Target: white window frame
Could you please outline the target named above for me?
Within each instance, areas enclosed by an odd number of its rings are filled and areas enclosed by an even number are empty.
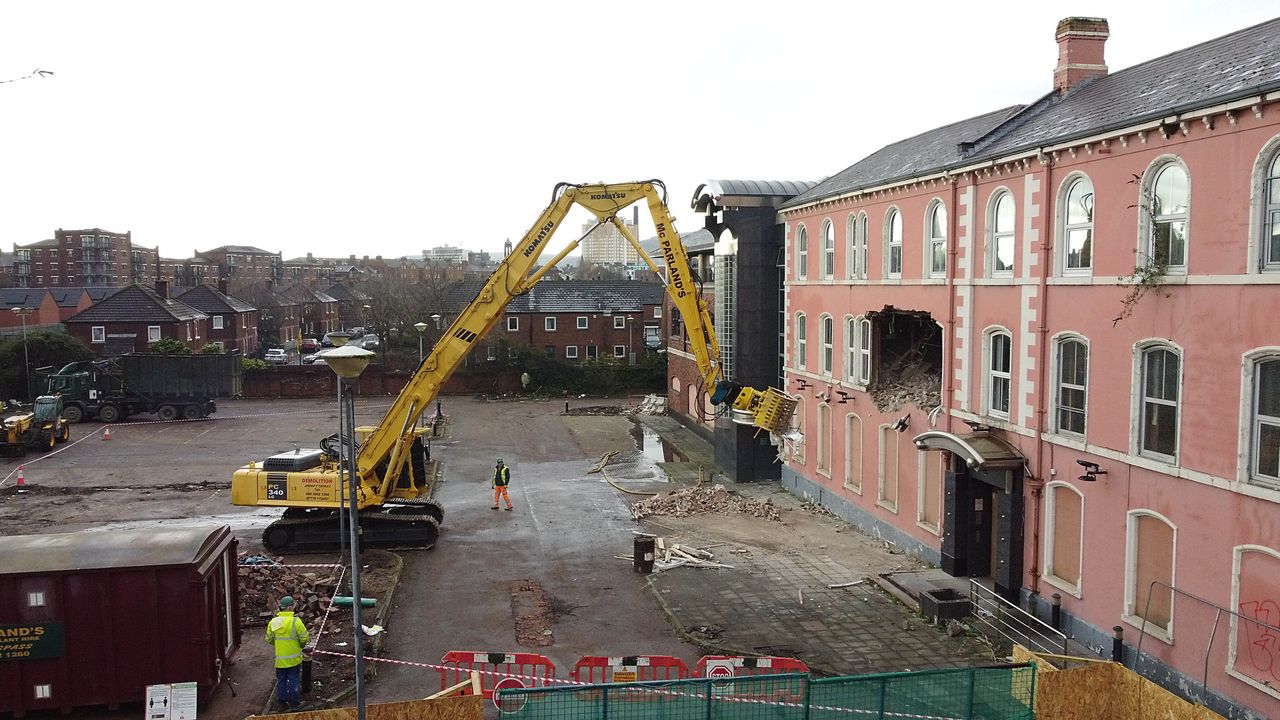
[[[885,250],[884,273],[886,278],[901,278],[903,263],[903,220],[902,213],[895,205],[887,210],[883,227],[884,239],[883,246]],[[896,271],[895,268],[895,249],[896,251]]]
[[[803,370],[807,369],[807,319],[805,313],[797,313],[796,317],[795,338],[795,345],[796,359],[794,364],[797,369]]]
[[[1255,162],[1251,196],[1253,207],[1251,214],[1250,272],[1269,273],[1280,272],[1280,248],[1272,253],[1269,241],[1273,232],[1280,235],[1280,135],[1276,135],[1264,145]]]
[[[106,331],[105,326],[91,326],[91,343],[105,343],[106,339]]]
[[[1259,369],[1263,364],[1280,363],[1280,348],[1273,347],[1253,351],[1244,357],[1244,375],[1242,385],[1243,410],[1242,465],[1242,480],[1250,485],[1280,491],[1280,476],[1270,476],[1259,473],[1259,459],[1261,432],[1264,427],[1280,429],[1280,417],[1263,415],[1259,411],[1259,397],[1261,386]]]
[[[216,330],[220,330],[224,329],[224,319],[222,315],[213,315],[211,321],[212,325],[212,329]]]
[[[566,345],[565,348],[565,355],[566,359],[578,359],[578,347],[575,345]]]
[[[1140,194],[1138,200],[1140,237],[1139,260],[1144,264],[1150,264],[1154,258],[1154,245],[1157,226],[1161,224],[1182,222],[1184,226],[1182,257],[1180,263],[1169,262],[1165,274],[1177,275],[1186,274],[1191,245],[1190,224],[1191,186],[1192,179],[1187,165],[1176,155],[1164,155],[1152,162],[1143,176]],[[1183,212],[1156,214],[1156,209],[1147,206],[1154,201],[1156,185],[1166,171],[1175,165],[1185,174],[1187,189],[1187,209]]]
[[[614,357],[619,358],[623,358],[627,356],[627,346],[623,345],[613,345],[614,353]]]
[[[508,332],[517,332],[519,329],[519,316],[508,316],[507,319],[506,328]]]
[[[614,315],[613,320],[613,329],[625,329],[626,325],[627,317],[622,315]]]
[[[797,234],[796,241],[797,245],[796,258],[796,279],[801,280],[807,279],[808,275],[808,243],[807,230],[804,224],[802,223],[797,225]]]
[[[548,316],[544,318],[544,331],[549,332],[555,332],[557,329],[557,318],[554,316]]]
[[[657,319],[661,319],[663,316],[663,308],[660,304],[654,307],[653,318]]]
[[[924,264],[925,277],[934,278],[945,278],[947,270],[947,246],[949,229],[948,222],[947,207],[941,199],[933,199],[925,214],[924,237],[926,238]],[[940,213],[942,222],[934,223]],[[940,227],[940,232],[935,233],[935,226]],[[937,261],[941,259],[940,265]]]
[[[865,213],[859,214],[850,214],[846,221],[846,244],[847,248],[846,261],[846,278],[851,281],[864,278],[865,270]]]
[[[1094,219],[1096,215],[1096,193],[1091,178],[1083,173],[1076,172],[1068,175],[1060,187],[1057,211],[1057,241],[1060,249],[1057,260],[1060,276],[1088,276],[1092,274],[1093,259],[1096,253],[1096,231]],[[1071,253],[1070,240],[1073,232],[1088,231],[1089,258],[1088,263],[1073,267],[1070,263]],[[1070,201],[1073,191],[1080,186],[1087,186],[1087,191],[1081,197],[1089,219],[1081,222],[1071,222]]]
[[[917,499],[916,526],[936,536],[941,536],[941,525],[945,510],[945,470],[942,466],[943,461],[941,453],[933,451],[919,450],[917,454]],[[929,463],[935,463],[939,473],[937,508],[938,516],[937,523],[928,522],[924,516],[927,498]]]
[[[1086,436],[1088,428],[1088,413],[1090,344],[1086,338],[1074,333],[1065,333],[1054,337],[1051,364],[1053,386],[1051,426],[1055,434],[1082,438]],[[1067,343],[1077,343],[1083,346],[1085,354],[1085,381],[1083,386],[1065,382],[1062,376],[1063,371],[1062,352]],[[1083,394],[1084,406],[1081,411],[1084,421],[1082,430],[1078,432],[1074,430],[1064,429],[1061,420],[1061,414],[1063,409],[1062,398],[1063,389],[1079,390]]]
[[[857,318],[851,315],[844,316],[843,361],[844,379],[848,382],[853,383],[857,382],[857,373],[859,357],[857,339]]]
[[[835,277],[835,235],[834,224],[829,218],[823,221],[821,235],[822,253],[821,279],[830,280]]]
[[[832,376],[834,371],[834,321],[831,315],[823,313],[820,317],[819,325],[821,350],[821,370],[824,376]]]
[[[986,330],[984,341],[984,377],[983,390],[984,398],[983,407],[988,415],[1008,420],[1011,416],[1014,389],[1013,378],[1013,350],[1012,333],[1005,328],[997,327]],[[1003,371],[995,369],[994,357],[997,337],[1005,339],[1008,344],[1008,369]],[[1003,410],[997,409],[994,402],[997,381],[1002,381],[1006,390],[1006,401],[1009,405]]]
[[[1086,534],[1084,524],[1086,498],[1083,492],[1069,482],[1053,481],[1045,485],[1046,518],[1042,578],[1048,583],[1078,598],[1082,597],[1084,569],[1083,557]],[[1078,582],[1072,583],[1054,574],[1053,565],[1057,550],[1055,546],[1056,506],[1056,492],[1060,487],[1076,494],[1080,499],[1080,518],[1081,536],[1078,550],[1079,574]]]
[[[45,607],[47,603],[44,590],[28,591],[27,608]]]
[[[1180,448],[1180,427],[1183,414],[1182,407],[1184,372],[1184,354],[1181,348],[1166,340],[1160,338],[1141,342],[1135,345],[1134,355],[1133,416],[1133,448],[1134,454],[1174,465],[1178,463]],[[1166,351],[1172,353],[1178,362],[1176,388],[1178,397],[1172,402],[1165,398],[1148,398],[1146,394],[1146,359],[1149,354],[1156,351]],[[1146,441],[1145,433],[1147,405],[1148,401],[1160,405],[1175,407],[1174,451],[1171,455],[1144,448]]]
[[[1155,518],[1171,528],[1171,560],[1170,585],[1177,588],[1177,563],[1178,545],[1177,541],[1178,527],[1165,516],[1153,510],[1140,508],[1128,511],[1126,518],[1126,545],[1123,621],[1140,629],[1144,628],[1147,634],[1167,644],[1173,644],[1176,609],[1176,594],[1171,593],[1171,597],[1168,628],[1163,630],[1149,622],[1145,622],[1142,616],[1137,615],[1136,601],[1137,593],[1137,532],[1138,518],[1143,516]]]
[[[872,336],[871,321],[865,317],[859,317],[858,322],[858,339],[860,360],[858,382],[864,386],[869,385],[872,372]]]
[[[1016,240],[1017,234],[1017,205],[1012,192],[1007,188],[1002,187],[993,193],[989,204],[988,217],[988,238],[987,257],[988,277],[995,278],[1013,277],[1016,268],[1017,256]],[[1011,227],[1002,230],[998,225],[1000,203],[1005,200],[1010,203],[1013,211]],[[1000,245],[1006,241],[1011,249],[1009,269],[997,269]]]
[[[162,337],[162,329],[160,325],[150,325],[147,327],[148,339],[148,343],[159,341]],[[190,338],[190,329],[188,326],[188,341]]]
[[[832,445],[834,433],[832,422],[832,407],[827,403],[819,403],[816,412],[817,436],[817,448],[816,469],[817,473],[827,478],[831,478],[831,468],[834,455]]]
[[[589,328],[589,317],[584,315],[576,316],[576,329],[581,330],[585,330]]]
[[[1238,639],[1241,634],[1239,624],[1241,619],[1233,613],[1230,618],[1230,630],[1226,673],[1275,698],[1280,698],[1280,688],[1263,682],[1236,669],[1236,665],[1240,654]],[[1233,548],[1233,560],[1231,580],[1231,608],[1241,611],[1241,576],[1244,554],[1256,552],[1280,561],[1280,551],[1265,546],[1253,544],[1245,544]],[[1245,649],[1244,654],[1248,657],[1249,650]],[[1275,620],[1271,619],[1269,624],[1275,624]]]

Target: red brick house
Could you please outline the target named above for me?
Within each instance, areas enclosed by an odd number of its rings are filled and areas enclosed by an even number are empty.
[[[208,341],[209,318],[205,313],[169,296],[167,281],[158,281],[156,290],[136,284],[123,288],[89,308],[64,321],[70,334],[81,339],[101,357],[112,357],[131,352],[145,351],[148,343],[165,338],[176,339],[191,348],[193,352],[199,352]]]
[[[37,328],[41,329],[56,328],[60,320],[57,304],[53,295],[46,288],[9,288],[0,290],[0,328],[22,328],[24,321],[28,331]]]
[[[228,294],[226,280],[221,280],[216,288],[210,285],[203,284],[185,292],[178,299],[209,316],[209,342],[221,343],[224,350],[239,350],[247,357],[258,349],[258,309],[249,303]]]
[[[64,288],[49,288],[50,293],[53,297],[59,309],[59,322],[64,321],[74,315],[92,306],[95,300],[85,287],[66,287]]]
[[[337,299],[312,287],[298,287],[286,291],[286,295],[300,307],[300,337],[319,338],[330,332],[340,330],[339,303]]]

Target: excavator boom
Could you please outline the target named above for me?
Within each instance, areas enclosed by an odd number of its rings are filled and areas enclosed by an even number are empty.
[[[363,533],[375,543],[383,528],[392,543],[405,544],[420,532],[426,545],[433,544],[444,512],[430,496],[417,420],[474,346],[499,322],[512,299],[526,292],[580,243],[581,237],[539,268],[538,262],[548,243],[574,205],[583,207],[595,216],[598,224],[614,224],[653,268],[659,269],[618,215],[635,202],[646,201],[653,220],[666,273],[666,290],[685,322],[702,381],[714,404],[726,406],[733,421],[781,434],[788,428],[797,400],[777,390],[745,387],[723,380],[708,302],[703,296],[663,196],[666,188],[657,180],[618,184],[557,184],[551,203],[464,309],[455,318],[379,422],[363,439],[357,457],[357,483]],[[291,546],[323,546],[332,533],[326,527],[343,501],[341,472],[332,453],[299,450],[244,467],[233,475],[232,499],[238,505],[287,507],[285,517],[267,529],[263,539],[271,550]]]

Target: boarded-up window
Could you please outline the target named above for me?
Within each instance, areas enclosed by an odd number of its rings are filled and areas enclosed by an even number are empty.
[[[1174,584],[1174,566],[1173,562],[1175,533],[1174,528],[1161,518],[1150,514],[1135,513],[1130,515],[1128,566],[1128,576],[1132,583],[1127,594],[1131,600],[1128,614],[1139,620],[1146,618],[1148,628],[1170,633],[1173,607],[1172,594],[1168,587]]]
[[[878,501],[896,512],[898,495],[898,446],[897,442],[899,434],[888,425],[880,427],[879,490]]]
[[[818,471],[830,475],[832,460],[832,453],[831,442],[832,438],[831,415],[831,408],[827,405],[819,405],[817,409],[817,427]]]
[[[844,486],[861,493],[862,485],[862,460],[863,456],[862,423],[858,416],[850,414],[846,416],[845,441],[845,471]]]
[[[1078,590],[1080,584],[1083,498],[1070,484],[1050,485],[1047,514],[1049,518],[1051,543],[1048,548],[1045,573]]]
[[[1231,662],[1228,671],[1233,675],[1280,698],[1280,633],[1272,628],[1280,625],[1280,552],[1269,548],[1253,546],[1235,548],[1235,609],[1242,617],[1232,619]]]
[[[921,465],[918,504],[918,521],[937,533],[939,528],[944,453],[920,451],[918,461]]]

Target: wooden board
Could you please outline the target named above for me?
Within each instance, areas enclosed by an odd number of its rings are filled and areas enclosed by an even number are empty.
[[[422,700],[366,705],[366,720],[484,720],[484,697],[471,695]],[[354,707],[260,716],[252,715],[247,720],[255,718],[286,718],[290,720],[355,720],[357,713]]]

